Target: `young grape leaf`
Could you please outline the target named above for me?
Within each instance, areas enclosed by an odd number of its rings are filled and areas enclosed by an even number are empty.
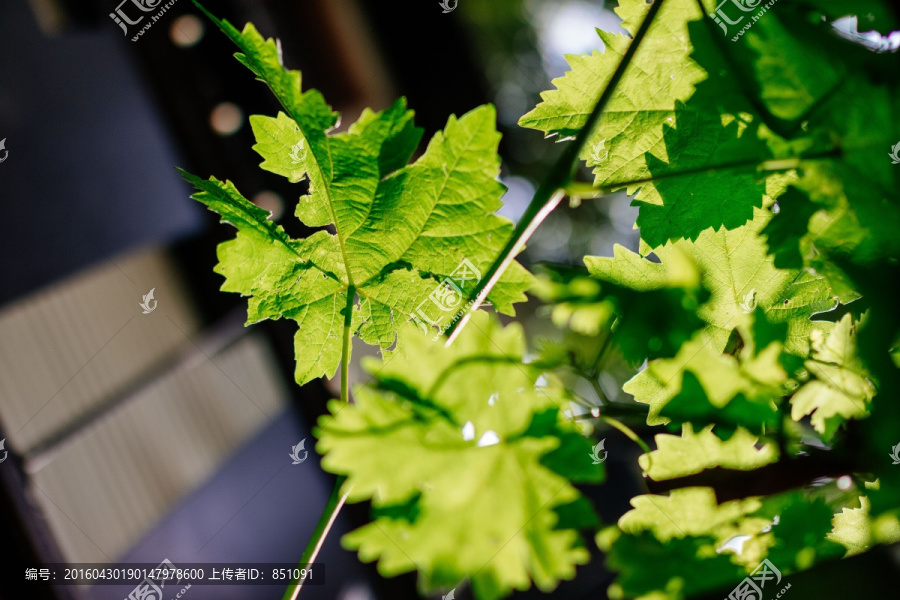
[[[634,508],[621,517],[617,523],[625,534],[635,535],[641,532],[650,532],[660,541],[667,542],[675,538],[709,536],[715,539],[718,547],[737,535],[752,535],[762,532],[771,522],[763,517],[748,517],[763,507],[761,501],[756,498],[736,500],[718,504],[712,488],[697,487],[674,490],[667,496],[653,495],[643,495],[632,498],[631,503]]]
[[[745,574],[744,569],[730,561],[728,554],[716,554],[715,539],[709,536],[674,538],[666,542],[661,542],[649,532],[642,532],[635,535],[623,534],[615,528],[610,528],[597,535],[598,546],[607,553],[607,566],[618,573],[615,581],[609,588],[609,598],[636,598],[642,600],[680,600],[705,592],[727,587],[729,583],[739,581]]]
[[[811,423],[826,441],[830,441],[841,424],[847,420],[865,417],[875,392],[874,386],[856,355],[856,326],[849,314],[843,317],[827,336],[819,332],[812,332],[812,352],[805,364],[814,379],[804,384],[791,398],[791,416],[795,421],[812,414]]]
[[[479,107],[458,119],[451,116],[444,130],[434,136],[422,156],[407,166],[421,136],[402,98],[382,112],[365,111],[346,133],[332,133],[339,119],[316,90],[301,91],[301,73],[284,68],[276,41],[264,39],[250,23],[240,32],[229,23],[211,17],[242,51],[236,57],[269,86],[287,112],[274,117],[252,116],[251,121],[263,167],[294,182],[309,176],[310,192],[300,198],[295,214],[309,226],[329,226],[334,232],[320,231],[303,240],[295,240],[267,220],[268,215],[243,198],[232,183],[184,175],[200,192],[194,196],[239,230],[235,239],[220,245],[217,271],[227,277],[223,289],[249,296],[248,320],[292,318],[300,325],[295,341],[297,361],[296,380],[301,384],[321,376],[333,376],[340,360],[345,323],[364,342],[386,348],[394,343],[398,328],[411,317],[424,327],[445,328],[462,307],[461,302],[500,251],[513,229],[510,221],[494,215],[505,188],[497,180],[499,165],[494,107]],[[488,297],[502,313],[514,314],[513,303],[523,300],[532,276],[515,262]]]
[[[846,557],[853,556],[869,550],[873,545],[878,544],[890,545],[900,542],[900,520],[895,513],[884,515],[877,519],[873,519],[871,513],[871,502],[867,496],[859,496],[859,508],[844,507],[840,513],[835,514],[832,523],[833,527],[826,539],[844,546],[847,550]]]
[[[727,441],[737,431],[743,427],[755,434],[760,435],[779,426],[779,419],[772,399],[765,389],[748,393],[739,391],[730,398],[723,399],[714,395],[710,397],[693,372],[687,369],[682,375],[681,388],[678,393],[665,404],[660,411],[661,416],[671,420],[675,425],[690,422],[700,425],[711,423],[716,425],[714,433],[722,439]]]
[[[668,276],[668,264],[675,253],[686,255],[698,265],[702,274],[702,285],[711,292],[711,299],[699,309],[698,314],[707,324],[704,334],[713,351],[724,351],[734,328],[748,320],[747,315],[758,306],[763,308],[769,321],[788,324],[787,351],[802,356],[808,354],[809,333],[814,327],[827,329],[827,324],[814,324],[809,320],[813,314],[833,309],[836,302],[825,279],[800,270],[778,269],[773,265],[763,238],[757,234],[772,218],[771,211],[756,209],[754,219],[745,226],[736,230],[704,231],[695,242],[680,240],[653,250],[662,263],[655,263],[620,246],[615,246],[614,257],[585,257],[585,263],[592,274],[605,281],[641,290]]]
[[[583,269],[544,268],[547,274],[539,278],[532,292],[544,301],[553,305],[552,319],[556,325],[586,336],[596,336],[602,331],[612,328],[612,340],[621,351],[625,359],[633,364],[639,364],[648,358],[671,357],[704,323],[695,314],[698,306],[706,300],[708,294],[699,287],[699,271],[686,260],[683,271],[672,279],[682,284],[678,286],[661,285],[657,287],[635,290],[589,276]]]
[[[864,495],[859,497],[861,506],[857,508],[843,508],[841,512],[834,515],[832,522],[833,527],[831,532],[826,536],[828,540],[843,545],[847,550],[846,556],[852,556],[868,550],[872,544],[872,538],[871,523],[869,515],[870,503]]]
[[[369,500],[377,511],[374,522],[346,535],[343,543],[366,561],[378,560],[379,571],[387,577],[419,569],[422,589],[430,591],[469,576],[478,598],[499,598],[513,589],[528,589],[532,580],[541,590],[553,589],[559,580],[574,577],[574,566],[586,562],[589,554],[580,544],[577,530],[560,528],[556,508],[566,511],[566,521],[588,525],[595,518],[571,482],[600,482],[604,471],[591,460],[591,442],[561,415],[559,389],[535,386],[541,371],[521,362],[526,347],[520,326],[504,327],[484,313],[477,315],[452,346],[440,352],[410,324],[401,333],[398,349],[383,362],[371,360],[364,363],[374,382],[355,389],[356,404],[331,403],[316,432],[325,470],[348,476],[345,486],[350,502]]]
[[[727,588],[721,577],[735,585],[767,558],[783,575],[808,568],[817,562],[837,558],[844,554],[844,547],[828,538],[833,514],[828,504],[820,498],[808,498],[797,492],[762,498],[751,498],[718,504],[710,488],[687,488],[674,491],[667,496],[648,495],[632,498],[633,509],[619,520],[619,532],[605,531],[598,535],[598,546],[610,553],[610,565],[623,571],[616,584],[631,583],[632,597],[680,599],[706,589],[707,581],[695,581],[697,571],[719,575],[718,586]],[[684,553],[677,572],[663,568],[662,557],[670,555],[676,549],[695,549]],[[726,562],[712,563],[711,557],[730,559]],[[660,561],[647,561],[647,557],[661,554]],[[690,585],[693,592],[686,591]]]
[[[777,523],[773,525],[771,533],[774,543],[768,548],[768,558],[783,571],[790,572],[807,569],[817,562],[842,557],[845,553],[845,548],[839,544],[828,539],[834,516],[834,511],[824,498],[803,497],[798,491],[768,499],[768,505],[756,513],[757,516],[778,516]]]
[[[662,481],[699,473],[706,469],[720,467],[730,469],[752,470],[774,462],[777,458],[777,450],[774,444],[766,443],[758,448],[759,438],[739,428],[729,440],[723,441],[712,432],[713,426],[708,426],[695,433],[691,424],[685,424],[681,435],[659,434],[654,437],[658,449],[639,457],[639,463],[647,476],[656,481]]]
[[[863,552],[869,549],[875,544],[895,544],[900,541],[900,520],[895,513],[884,515],[877,519],[873,519],[871,513],[871,502],[867,496],[859,496],[859,508],[852,508],[844,507],[840,513],[835,514],[832,523],[833,527],[831,532],[827,535],[827,539],[840,544],[848,550],[846,556],[852,556]]]
[[[739,425],[759,435],[767,426],[777,426],[776,401],[780,400],[789,375],[783,357],[786,327],[782,327],[780,336],[769,331],[770,327],[744,325],[740,327],[741,336],[746,342],[736,357],[716,350],[702,332],[683,345],[676,356],[670,359],[656,359],[623,386],[623,390],[633,395],[636,401],[650,406],[647,423],[651,425],[667,423],[671,419],[678,423],[689,421],[696,425],[719,424],[713,432],[727,440]],[[757,322],[767,320],[761,307],[747,317]]]

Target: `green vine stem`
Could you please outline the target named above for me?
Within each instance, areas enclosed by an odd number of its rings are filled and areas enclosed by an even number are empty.
[[[346,403],[349,403],[349,372],[351,352],[352,330],[352,321],[353,307],[356,295],[354,286],[352,284],[348,287],[347,294],[347,305],[345,306],[341,366],[341,400]]]
[[[648,456],[648,460],[650,460],[649,456],[652,450],[649,447],[633,430],[617,419],[607,416],[601,415],[601,419],[608,424],[621,432],[638,445]]]
[[[302,569],[314,562],[323,544],[347,498],[350,492],[340,495],[340,489],[347,478],[340,476],[336,481],[326,506],[322,513],[311,538],[300,560],[298,568]],[[292,579],[291,583],[283,595],[282,600],[296,600],[305,580]]]
[[[314,562],[322,547],[348,497],[350,490],[341,495],[340,490],[347,478],[343,476],[339,476],[336,480],[330,496],[297,567],[302,569]],[[349,371],[351,354],[353,305],[355,300],[355,288],[351,285],[347,292],[347,303],[344,313],[344,320],[341,365],[341,401],[349,403]],[[305,580],[293,578],[281,600],[296,600]]]

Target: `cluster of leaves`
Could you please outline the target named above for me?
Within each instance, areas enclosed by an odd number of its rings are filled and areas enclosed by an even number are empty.
[[[602,482],[604,472],[590,461],[591,442],[560,410],[566,404],[565,391],[553,382],[538,384],[541,368],[523,363],[525,339],[520,325],[502,328],[496,320],[480,312],[448,351],[435,353],[431,341],[408,324],[398,349],[381,361],[372,360],[367,366],[373,382],[356,388],[353,406],[336,401],[329,407],[334,419],[323,419],[316,434],[326,470],[346,475],[351,500],[371,500],[376,515],[374,522],[348,535],[344,542],[365,560],[379,558],[379,571],[388,576],[417,569],[426,576],[420,580],[424,591],[451,588],[468,576],[478,598],[500,598],[511,589],[528,589],[531,579],[543,590],[553,589],[559,580],[574,577],[574,565],[586,563],[589,556],[576,530],[598,526],[594,512],[572,484]]]
[[[825,0],[783,0],[732,43],[706,15],[716,9],[715,0],[620,0],[623,34],[600,32],[602,51],[568,58],[572,68],[519,124],[554,137],[587,139],[581,155],[600,190],[625,189],[634,199],[641,242],[637,252],[617,246],[613,257],[585,257],[585,269],[551,269],[537,281],[514,261],[487,296],[497,310],[510,315],[528,288],[551,307],[552,321],[573,334],[527,361],[524,331],[479,313],[448,348],[430,342],[408,318],[465,258],[486,274],[512,234],[512,224],[494,214],[502,196],[494,110],[487,105],[450,121],[411,165],[421,135],[402,99],[382,112],[365,111],[346,131],[337,133],[338,118],[316,90],[302,91],[299,73],[283,67],[278,46],[248,25],[243,31],[215,20],[240,49],[237,58],[271,88],[286,112],[250,118],[263,168],[309,187],[296,206],[296,218],[319,231],[305,239],[292,239],[228,182],[184,176],[199,189],[195,197],[239,230],[236,238],[218,247],[223,289],[248,296],[248,323],[281,318],[296,320],[297,382],[333,376],[354,336],[381,349],[384,357],[364,363],[372,380],[355,388],[352,404],[333,400],[315,432],[325,469],[344,476],[349,502],[371,501],[374,521],[346,536],[343,543],[388,576],[418,570],[423,592],[450,588],[468,577],[477,598],[494,599],[531,586],[550,591],[590,558],[581,533],[590,529],[617,575],[610,596],[674,600],[736,584],[766,558],[787,574],[900,538],[900,469],[890,470],[891,423],[900,422],[897,346],[900,318],[893,306],[899,273],[900,180],[884,153],[900,135],[897,87],[886,58],[831,34],[831,22],[843,13]],[[638,459],[654,493],[637,496],[617,525],[603,527],[575,484],[601,483],[603,466],[591,461],[590,427],[576,425],[572,400],[585,403],[557,376],[572,370],[595,386],[609,346],[628,364],[647,364],[624,387],[649,427],[659,428],[655,448]],[[870,0],[867,12],[882,31],[895,24],[885,2]],[[608,85],[615,86],[595,127],[585,127]],[[838,472],[853,476],[849,491],[832,479]],[[597,397],[604,419],[617,407]]]
[[[500,183],[494,108],[485,105],[449,122],[414,163],[407,165],[421,137],[402,99],[381,113],[367,110],[344,133],[333,132],[339,120],[316,90],[302,91],[300,73],[284,68],[276,41],[264,39],[250,23],[242,31],[209,15],[241,51],[235,56],[273,91],[286,113],[250,117],[263,168],[297,182],[309,178],[309,192],[300,197],[295,214],[307,226],[325,228],[304,239],[294,239],[228,182],[182,174],[199,191],[193,196],[239,230],[236,238],[219,245],[216,271],[226,277],[222,289],[248,296],[248,325],[264,319],[290,318],[300,325],[295,337],[297,383],[333,375],[342,359],[348,362],[352,336],[385,350],[384,367],[371,367],[373,382],[356,390],[352,407],[337,401],[317,432],[326,469],[345,475],[349,501],[371,500],[376,520],[343,540],[365,560],[379,560],[379,570],[387,576],[419,569],[423,591],[452,587],[467,576],[481,598],[498,598],[534,583],[548,591],[590,558],[578,530],[597,527],[596,515],[572,483],[602,481],[602,467],[572,458],[590,455],[591,443],[560,411],[566,402],[559,386],[537,385],[541,371],[524,364],[525,338],[517,326],[503,330],[496,321],[477,319],[450,352],[437,355],[416,324],[407,323],[424,301],[432,310],[423,317],[442,329],[453,313],[436,314],[427,300],[464,260],[484,274],[512,232],[511,222],[496,215],[504,188]],[[510,314],[534,278],[515,262],[487,297],[498,312]],[[453,280],[467,294],[473,282]],[[406,329],[395,350],[388,353],[401,329]]]
[[[640,459],[646,475],[669,494],[634,497],[632,511],[597,537],[619,576],[611,591],[626,597],[680,598],[736,583],[766,557],[788,574],[824,560],[900,539],[900,484],[887,456],[895,443],[897,373],[889,354],[900,332],[889,305],[896,290],[900,177],[884,154],[900,136],[893,60],[833,36],[830,21],[845,14],[829,2],[781,2],[732,43],[704,13],[715,12],[715,3],[671,0],[661,6],[582,154],[600,189],[626,188],[639,207],[640,252],[617,247],[613,258],[585,257],[588,273],[601,289],[612,284],[607,297],[581,293],[574,312],[572,298],[557,288],[544,297],[559,304],[554,313],[582,315],[570,323],[586,334],[610,326],[628,331],[629,314],[671,310],[655,296],[642,297],[651,304],[642,311],[635,298],[622,313],[599,309],[621,297],[620,287],[646,293],[675,286],[694,296],[694,281],[684,276],[686,262],[695,266],[710,297],[696,313],[704,325],[672,351],[668,342],[688,335],[684,318],[655,329],[656,345],[636,357],[634,332],[621,346],[624,357],[651,362],[623,387],[649,409],[647,424],[681,428],[681,435],[659,434],[656,450]],[[551,135],[578,135],[605,82],[609,81],[631,40],[628,35],[600,33],[605,51],[569,59],[572,68],[520,123]],[[623,0],[618,11],[625,29],[634,34],[650,6]],[[855,493],[835,493],[836,484],[809,483],[841,469],[856,476]],[[763,469],[782,491],[763,496],[751,484],[754,469]],[[870,15],[883,32],[896,25],[885,5],[875,1]],[[816,471],[820,456],[809,457],[822,447],[831,470]],[[872,275],[891,281],[893,285],[872,285]],[[810,471],[796,477],[804,456]],[[860,482],[878,480],[868,491]],[[744,498],[718,504],[720,497]],[[850,422],[876,415],[859,426]],[[749,470],[747,477],[725,477]]]

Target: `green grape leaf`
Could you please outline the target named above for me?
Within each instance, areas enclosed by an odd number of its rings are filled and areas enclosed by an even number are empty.
[[[748,320],[747,315],[757,307],[762,307],[769,321],[788,324],[787,351],[804,357],[808,352],[808,337],[814,327],[826,328],[827,324],[813,324],[810,316],[834,308],[836,301],[825,278],[801,270],[779,269],[774,266],[772,257],[768,255],[764,238],[757,234],[773,218],[769,210],[756,210],[754,219],[745,226],[736,230],[705,231],[693,242],[683,240],[671,243],[654,250],[661,263],[657,263],[619,246],[615,246],[614,257],[585,257],[589,272],[603,280],[640,290],[667,278],[668,264],[673,260],[682,261],[681,255],[686,255],[698,265],[702,274],[702,285],[711,292],[710,300],[699,309],[698,314],[707,324],[704,335],[714,351],[724,351],[734,328]]]
[[[382,112],[365,111],[345,133],[332,132],[339,119],[316,90],[301,91],[301,73],[284,68],[276,41],[264,39],[250,23],[240,32],[226,21],[213,20],[242,50],[236,57],[271,88],[286,111],[274,117],[254,116],[250,119],[257,142],[255,149],[264,159],[261,166],[294,182],[309,177],[309,193],[300,198],[295,214],[310,227],[331,227],[302,240],[293,239],[266,219],[268,215],[243,197],[231,183],[183,175],[200,192],[194,196],[238,229],[237,238],[220,245],[217,271],[227,277],[222,289],[248,296],[248,322],[282,318],[294,319],[300,327],[295,340],[298,384],[334,374],[339,363],[345,324],[364,342],[384,348],[392,346],[399,328],[412,317],[423,329],[445,329],[462,307],[461,302],[477,283],[512,233],[512,223],[495,214],[505,188],[498,182],[499,164],[495,111],[490,105],[477,108],[459,118],[451,116],[444,130],[436,134],[416,162],[407,165],[422,136],[402,98]],[[514,314],[513,303],[523,301],[532,276],[517,263],[512,264],[488,298],[501,313]]]
[[[678,478],[699,473],[706,469],[720,467],[729,469],[752,470],[777,461],[777,450],[774,444],[768,442],[757,449],[759,438],[742,429],[738,429],[729,440],[724,441],[712,432],[713,426],[706,426],[695,434],[691,425],[685,424],[681,435],[659,434],[654,437],[658,449],[639,457],[639,463],[647,476],[656,481]]]
[[[757,175],[755,167],[788,152],[769,147],[769,131],[754,114],[754,106],[743,96],[741,83],[717,47],[697,2],[679,1],[664,4],[626,70],[603,116],[589,137],[581,156],[594,169],[595,185],[606,188],[626,187],[640,211],[637,221],[643,239],[652,247],[680,238],[694,239],[707,228],[737,228],[753,217],[754,211],[782,192],[786,177],[774,171]],[[558,89],[541,94],[544,102],[522,118],[519,125],[566,137],[579,132],[596,100],[597,94],[612,74],[630,40],[624,36],[599,32],[605,50],[585,56],[567,56],[573,70],[553,82]],[[633,35],[649,5],[639,0],[622,1],[617,11],[625,19],[622,26]],[[703,60],[702,66],[692,57],[696,52]]]
[[[793,269],[801,269],[804,265],[804,258],[800,247],[801,241],[807,233],[809,220],[816,211],[814,205],[800,192],[794,187],[790,187],[778,200],[779,213],[764,228],[761,233],[766,236],[769,252],[774,258],[773,264],[778,268]]]
[[[559,528],[560,508],[567,522],[590,523],[596,518],[571,482],[601,482],[604,472],[591,459],[591,442],[559,412],[563,396],[553,386],[535,387],[541,371],[521,362],[526,347],[520,326],[501,327],[497,321],[480,312],[450,348],[440,352],[410,324],[401,332],[399,348],[383,362],[372,360],[364,363],[374,382],[355,388],[355,404],[331,403],[316,432],[325,470],[348,476],[344,488],[351,502],[370,500],[375,509],[389,509],[371,523],[345,536],[344,543],[365,561],[378,560],[378,569],[385,577],[419,569],[424,591],[452,585],[469,576],[479,598],[496,598],[532,584],[545,591],[574,576],[574,567],[589,559],[576,530]]]
[[[900,253],[900,241],[895,233],[900,225],[900,207],[894,197],[900,187],[900,180],[880,185],[878,179],[890,179],[875,172],[876,168],[853,168],[840,164],[810,165],[794,188],[794,197],[783,204],[790,212],[776,217],[765,231],[770,237],[770,244],[781,264],[796,263],[799,256],[804,265],[819,269],[839,282],[843,279],[831,273],[834,267],[831,263],[834,258],[864,265],[891,258]],[[890,159],[866,155],[865,159],[876,163],[885,162],[890,166]],[[845,292],[849,301],[859,296]],[[900,106],[891,107],[895,112]],[[802,215],[791,214],[802,211]]]
[[[618,531],[602,531],[597,538],[598,546],[609,553],[611,567],[615,555],[623,550],[641,548],[641,553],[630,554],[615,561],[615,567],[622,572],[617,586],[633,578],[643,583],[632,583],[632,597],[651,598],[685,598],[687,584],[704,586],[691,593],[705,589],[706,582],[695,582],[683,575],[711,569],[720,575],[719,586],[726,587],[725,582],[737,583],[767,558],[783,575],[805,569],[816,563],[843,556],[845,548],[828,538],[833,514],[827,503],[819,498],[808,498],[797,492],[761,498],[751,498],[718,504],[713,491],[708,488],[685,488],[672,491],[668,496],[646,495],[632,498],[633,509],[620,518]],[[653,548],[669,549],[665,555],[677,548],[696,550],[685,554],[676,574],[664,569],[661,576],[658,572],[665,564],[645,559],[660,553]],[[729,569],[724,562],[714,566],[710,557],[728,558]]]
[[[609,598],[637,598],[641,600],[680,600],[700,593],[725,587],[731,582],[739,581],[744,574],[744,569],[730,561],[728,554],[716,554],[715,539],[710,537],[696,537],[674,538],[663,543],[647,531],[632,535],[604,531],[598,534],[598,546],[607,553],[607,566],[618,573],[616,580],[609,588]]]
[[[892,60],[838,39],[829,25],[813,26],[809,24],[826,19],[802,4],[767,13],[743,36],[748,50],[730,55],[750,94],[759,98],[761,104],[782,118],[793,120],[794,143],[803,138],[813,140],[819,160],[800,160],[795,197],[778,199],[784,209],[767,229],[777,266],[800,266],[798,259],[830,280],[832,286],[845,303],[855,297],[852,288],[831,258],[863,264],[896,256],[900,248],[895,232],[900,223],[900,208],[896,201],[900,179],[891,157],[900,134],[900,124],[894,116],[900,108],[900,96]],[[824,1],[807,3],[832,16],[858,15],[859,26],[875,27],[880,21],[887,34],[892,26],[883,22],[887,16],[896,24],[896,17],[884,2],[855,3],[851,8]],[[710,9],[715,1],[705,0]]]
[[[810,35],[802,38],[793,33],[782,15],[776,11],[770,10],[763,13],[743,35],[737,50],[729,53],[733,67],[744,79],[743,88],[749,96],[758,100],[761,108],[781,125],[792,123],[808,115],[811,109],[828,95],[836,85],[844,83],[843,79],[847,74],[844,62],[829,60],[828,48],[834,44],[820,45],[823,36]],[[714,12],[719,5],[713,0],[703,0],[708,12]],[[740,15],[745,23],[755,14]],[[730,13],[737,18],[734,10],[722,9],[725,14]]]
[[[863,418],[868,415],[868,407],[874,395],[874,387],[856,354],[856,327],[850,314],[846,314],[828,335],[813,331],[811,346],[813,350],[805,365],[814,378],[798,389],[791,398],[791,416],[795,421],[811,414],[811,423],[826,441],[830,441],[838,429],[846,420]]]
[[[636,401],[650,406],[647,421],[650,425],[663,424],[673,420],[677,423],[691,422],[696,425],[719,424],[713,432],[726,440],[741,426],[758,435],[766,428],[777,425],[776,401],[783,395],[788,379],[784,356],[786,327],[771,323],[760,306],[739,327],[745,345],[735,355],[722,353],[714,348],[702,331],[682,346],[675,358],[650,360],[646,368],[625,384],[622,390],[633,395]]]
[[[622,174],[623,179],[633,178],[646,168],[642,161],[645,153],[659,146],[664,125],[673,121],[677,101],[685,101],[693,94],[695,86],[704,78],[704,72],[689,59],[690,47],[685,23],[702,15],[695,2],[667,2],[662,7],[624,73],[623,81],[617,88],[595,130],[584,158],[594,157],[588,164],[603,164],[605,172]],[[629,36],[619,33],[614,34],[597,30],[603,49],[584,56],[570,55],[566,57],[572,70],[552,82],[557,89],[541,93],[543,102],[519,120],[520,125],[565,138],[577,134],[585,124],[601,92],[608,83],[631,41]],[[621,2],[616,12],[625,19],[621,26],[633,36],[650,6],[642,1]]]
[[[841,512],[834,515],[832,522],[833,528],[826,537],[830,541],[840,544],[848,550],[846,556],[851,556],[862,553],[870,548],[872,544],[871,520],[869,515],[870,504],[866,496],[860,496],[860,508],[843,508]]]
[[[716,423],[715,434],[727,441],[739,428],[743,427],[756,434],[762,434],[769,428],[777,427],[779,421],[772,402],[767,395],[763,394],[759,397],[749,396],[742,392],[738,392],[723,403],[720,398],[710,397],[693,372],[685,371],[682,377],[681,388],[678,393],[661,408],[660,415],[677,423],[691,422],[697,424]]]
[[[782,570],[788,572],[807,569],[817,562],[842,557],[845,553],[845,548],[839,544],[826,538],[832,529],[833,510],[823,498],[804,498],[797,492],[769,499],[769,505],[757,512],[756,516],[772,515],[772,506],[778,506],[777,510],[778,522],[773,525],[771,533],[775,543],[768,550],[768,559]]]
[[[696,315],[697,307],[706,300],[708,294],[699,287],[699,271],[687,263],[684,268],[690,272],[674,276],[680,287],[662,285],[654,289],[649,287],[638,290],[599,280],[580,269],[545,268],[546,274],[538,280],[532,292],[544,301],[553,304],[552,319],[556,325],[586,336],[596,336],[602,331],[611,329],[613,340],[627,361],[637,365],[648,358],[671,356],[704,324]]]
[[[893,231],[900,214],[884,190],[896,189],[897,176],[877,153],[889,150],[900,136],[895,119],[899,96],[883,85],[891,68],[888,60],[874,60],[863,51],[850,52],[824,27],[815,27],[807,6],[763,12],[737,44],[721,40],[721,32],[708,16],[719,8],[746,22],[751,16],[713,0],[704,0],[702,11],[696,1],[666,2],[635,53],[598,124],[590,134],[580,157],[594,168],[595,185],[606,189],[627,188],[639,210],[637,221],[643,240],[652,248],[680,239],[694,240],[707,229],[737,229],[775,199],[797,178],[798,170],[854,170],[860,183],[874,179],[885,187],[872,193],[865,184],[869,199],[860,198],[858,216],[881,231]],[[544,101],[520,120],[521,125],[566,138],[578,134],[629,44],[628,36],[599,32],[604,52],[567,57],[572,70],[553,82],[558,89],[541,94]],[[649,6],[640,0],[622,0],[617,11],[624,19],[622,27],[633,36]],[[818,186],[827,194],[840,194],[840,187]],[[896,236],[883,238],[890,248],[896,246]],[[879,206],[889,218],[878,223]],[[845,216],[836,208],[829,217]],[[878,249],[875,238],[868,245]]]
[[[667,496],[649,495],[636,496],[630,501],[634,508],[619,519],[618,524],[622,531],[632,535],[646,531],[650,532],[661,541],[666,542],[674,538],[689,536],[711,536],[721,544],[737,535],[753,534],[762,531],[770,522],[764,518],[745,519],[744,517],[759,510],[763,506],[758,499],[736,500],[718,504],[713,489],[697,487],[674,490]]]
[[[792,3],[752,16],[735,1],[722,9],[744,20],[742,35],[709,17],[723,4],[717,0],[675,1],[663,4],[593,131],[580,131],[630,43],[628,37],[600,33],[604,51],[568,58],[571,69],[520,123],[553,136],[589,135],[580,156],[593,171],[598,192],[625,188],[638,208],[639,254],[617,247],[614,258],[586,257],[587,269],[598,280],[639,291],[655,290],[677,279],[677,263],[685,258],[698,266],[710,299],[698,312],[705,330],[680,343],[679,351],[653,360],[623,388],[649,407],[648,424],[685,424],[682,436],[658,436],[660,448],[639,460],[651,478],[680,478],[713,467],[756,469],[776,460],[774,444],[762,446],[757,435],[796,437],[785,450],[795,452],[801,438],[815,437],[804,424],[782,418],[789,397],[794,421],[808,420],[824,441],[831,442],[844,421],[868,416],[876,385],[896,391],[885,378],[895,376],[885,361],[878,372],[873,365],[897,339],[896,327],[881,334],[880,355],[860,349],[876,377],[870,376],[857,356],[853,318],[862,312],[854,305],[838,323],[815,320],[817,315],[859,299],[860,276],[890,285],[898,248],[900,172],[891,163],[900,147],[896,61],[841,40],[816,6],[832,19],[850,11],[820,0]],[[787,574],[842,555],[848,547],[860,552],[867,543],[859,511],[835,516],[834,501],[793,492],[743,505],[717,504],[712,490],[675,490],[668,497],[638,496],[617,530],[597,537],[620,576],[610,590],[610,597],[685,598],[694,593],[685,574],[708,569],[722,576],[708,561],[721,546],[749,571],[766,556]],[[557,295],[556,321],[596,336],[599,320],[615,314],[614,306],[580,301],[569,289]],[[648,8],[644,1],[621,0],[622,28],[634,35]],[[895,20],[886,3],[866,1],[858,22]],[[882,310],[891,306],[876,297],[863,306],[882,308],[880,328],[896,325]],[[676,573],[667,568],[676,548],[684,553]],[[889,445],[881,438],[877,450],[884,462]]]

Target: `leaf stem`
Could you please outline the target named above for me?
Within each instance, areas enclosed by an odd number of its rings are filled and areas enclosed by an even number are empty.
[[[843,150],[836,148],[831,150],[805,155],[792,156],[776,159],[755,160],[751,161],[741,160],[666,172],[637,179],[607,183],[601,186],[596,186],[583,182],[571,182],[565,187],[567,195],[582,198],[599,198],[616,191],[641,185],[679,177],[730,170],[753,172],[765,172],[788,171],[800,168],[803,162],[832,159],[840,156]]]
[[[601,419],[608,424],[617,429],[642,448],[646,454],[650,454],[651,450],[647,444],[637,436],[637,435],[633,430],[617,419],[605,415],[601,415]]]
[[[341,400],[347,404],[349,401],[349,371],[351,352],[352,330],[352,314],[356,293],[355,287],[351,284],[347,290],[347,303],[345,307],[341,364]]]
[[[315,561],[318,554],[339,513],[348,498],[349,491],[341,495],[339,490],[347,478],[339,476],[336,481],[328,501],[322,513],[311,538],[300,560],[298,567],[302,569]],[[296,600],[305,580],[292,579],[291,583],[283,595],[282,600]]]
[[[339,513],[347,500],[350,490],[341,495],[340,490],[346,480],[346,476],[339,476],[336,480],[330,496],[297,567],[302,569],[314,562]],[[356,293],[355,288],[351,284],[347,291],[347,302],[344,312],[344,320],[341,365],[341,400],[349,403],[349,371],[351,351],[352,331],[352,314]],[[305,580],[292,579],[281,600],[296,600]]]
[[[568,145],[538,189],[517,225],[506,245],[485,276],[466,299],[473,302],[465,315],[450,326],[446,346],[452,344],[471,316],[486,300],[488,295],[537,228],[558,205],[565,196],[565,188],[572,179],[582,150],[610,100],[618,84],[660,8],[665,0],[656,0],[650,7],[647,14],[605,88],[600,95],[590,115],[573,142]]]

